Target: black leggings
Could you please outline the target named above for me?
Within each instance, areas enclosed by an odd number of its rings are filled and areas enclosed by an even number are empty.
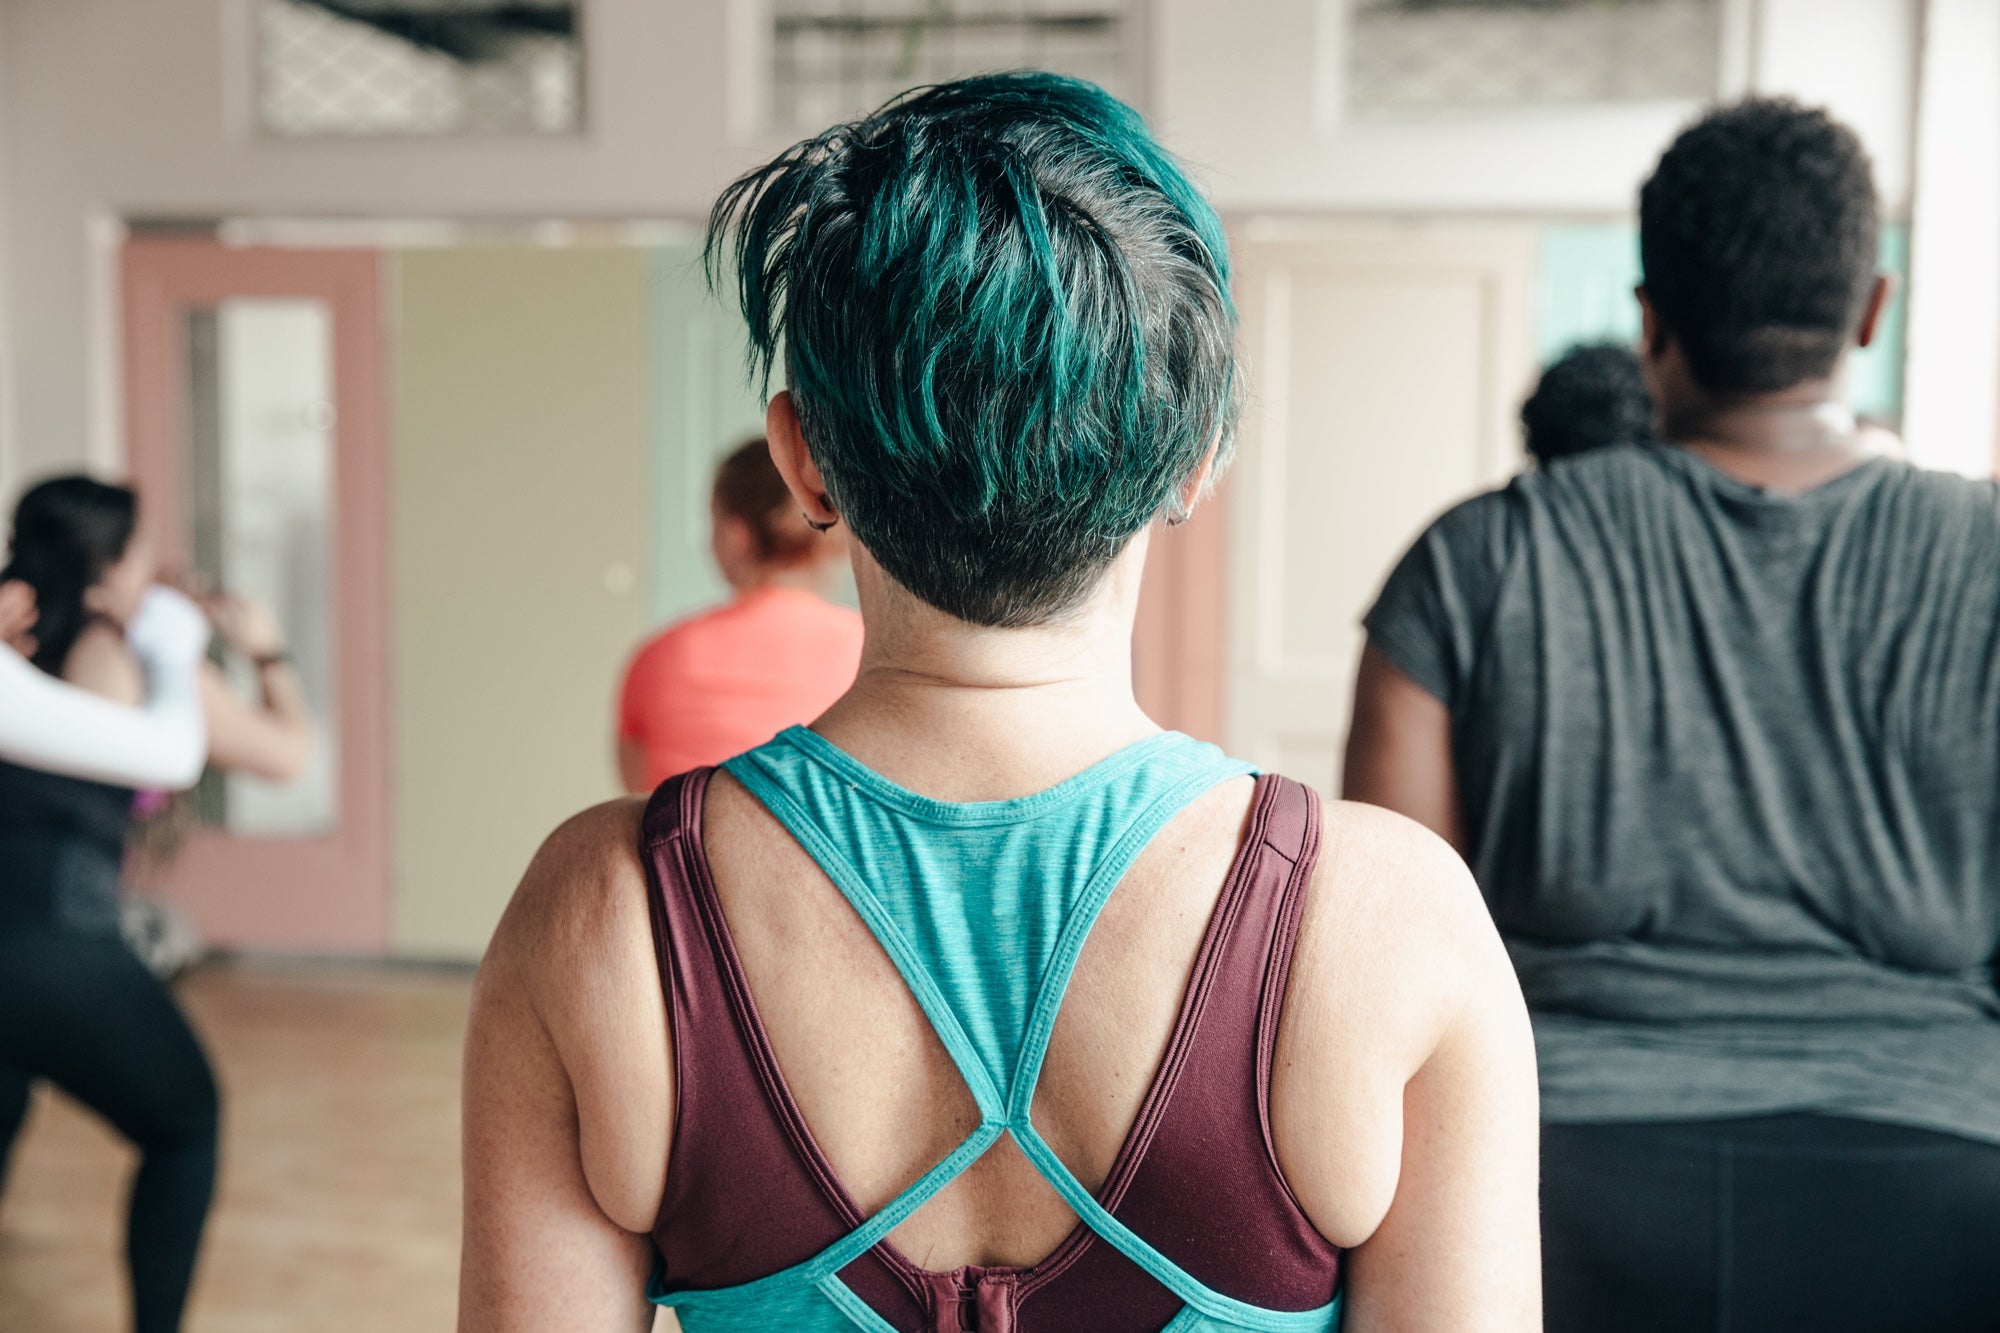
[[[167,989],[117,938],[51,928],[8,926],[0,930],[0,1175],[26,1113],[31,1080],[46,1079],[98,1114],[139,1148],[143,1156],[129,1195],[127,1253],[136,1333],[171,1333],[179,1327],[212,1194],[217,1161],[218,1095],[212,1072],[198,1041]]]
[[[1989,1333],[2000,1325],[2000,1147],[1941,1133],[1834,1117],[1791,1115],[1720,1121],[1545,1126],[1543,1132],[1543,1214],[1546,1328],[1549,1333],[1849,1333],[1919,1330],[1929,1333]]]

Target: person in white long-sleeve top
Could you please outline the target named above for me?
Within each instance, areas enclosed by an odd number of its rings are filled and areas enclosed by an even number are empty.
[[[176,790],[191,786],[199,777],[207,757],[198,674],[212,633],[209,621],[188,596],[164,587],[152,588],[126,629],[126,642],[146,678],[147,698],[138,707],[117,703],[39,670],[23,654],[33,650],[34,596],[27,583],[15,581],[0,586],[0,760],[52,773],[136,787]]]
[[[17,648],[0,655],[0,761],[0,1165],[4,1163],[26,1115],[30,1082],[47,1079],[100,1115],[140,1151],[128,1212],[126,1253],[137,1333],[170,1333],[179,1327],[212,1193],[217,1161],[218,1094],[209,1061],[172,994],[132,951],[119,931],[120,882],[137,783],[186,786],[207,762],[283,781],[303,767],[313,738],[305,697],[273,617],[248,603],[217,597],[207,609],[223,642],[255,666],[260,698],[243,698],[203,657],[208,628],[192,604],[154,588],[154,557],[138,531],[138,497],[129,489],[74,475],[32,487],[16,509],[5,578],[19,579],[33,595],[32,626],[20,592],[9,593]]]

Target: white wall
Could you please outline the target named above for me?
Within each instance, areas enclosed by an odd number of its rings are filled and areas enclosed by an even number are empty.
[[[117,466],[116,308],[107,268],[114,217],[243,215],[453,217],[700,216],[721,183],[774,145],[757,142],[759,0],[592,0],[586,22],[588,131],[579,138],[338,142],[261,141],[250,127],[250,0],[8,0],[0,9],[0,119],[7,177],[0,208],[0,318],[13,326],[11,357],[0,347],[0,383],[13,385],[0,414],[0,459],[17,476],[82,461]],[[1169,143],[1198,165],[1221,206],[1236,211],[1624,214],[1659,148],[1694,107],[1667,105],[1493,114],[1414,125],[1342,124],[1337,97],[1342,0],[1154,0],[1148,102]],[[1868,139],[1890,209],[1901,213],[1909,196],[1914,0],[1729,0],[1733,35],[1725,66],[1759,87],[1829,103]]]
[[[1858,133],[1873,157],[1878,187],[1891,215],[1906,214],[1911,200],[1915,85],[1921,0],[1761,0],[1752,33],[1754,86],[1758,92],[1786,94],[1829,109]]]
[[[11,310],[8,276],[11,266],[7,242],[11,223],[8,215],[9,183],[5,130],[9,114],[6,109],[7,94],[12,82],[12,70],[6,47],[4,25],[0,23],[0,506],[6,505],[19,489],[20,479],[13,466],[13,453],[9,445],[15,434],[10,426],[17,400],[12,353]]]
[[[1912,298],[1908,339],[1910,351],[1905,430],[1912,458],[1925,465],[1984,477],[1995,473],[2000,419],[2000,71],[2000,5],[1991,0],[1931,0],[1926,13],[1923,87],[1918,116],[1916,197],[1912,230]]]
[[[1394,123],[1346,121],[1339,110],[1344,0],[1260,0],[1252,4],[1157,0],[1152,109],[1168,143],[1198,167],[1217,200],[1231,210],[1624,214],[1632,210],[1637,187],[1674,131],[1697,111],[1693,103],[1467,113]],[[1918,0],[1725,0],[1724,90],[1787,93],[1830,108],[1859,131],[1874,156],[1880,188],[1892,213],[1906,208],[1910,184],[1911,96]]]
[[[1691,108],[1677,105],[1482,112],[1396,124],[1347,122],[1339,114],[1344,0],[1268,0],[1252,5],[1218,4],[1207,0],[1160,0],[1155,31],[1153,111],[1167,143],[1198,168],[1216,199],[1239,211],[1624,211],[1646,155],[1659,147]]]
[[[4,243],[16,317],[34,334],[17,342],[15,459],[27,473],[88,458],[112,464],[119,432],[110,399],[92,389],[93,358],[103,359],[102,332],[92,330],[92,217],[255,214],[485,217],[697,215],[750,152],[727,153],[726,17],[722,0],[596,0],[586,23],[589,132],[565,139],[439,139],[287,142],[260,139],[249,124],[248,0],[10,0],[0,11],[0,40],[11,56],[0,111],[15,169],[4,210]]]

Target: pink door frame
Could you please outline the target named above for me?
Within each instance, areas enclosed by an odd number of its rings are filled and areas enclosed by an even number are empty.
[[[388,544],[389,517],[380,257],[373,251],[229,247],[209,239],[141,237],[128,241],[121,256],[126,433],[129,464],[165,561],[185,567],[189,556],[186,319],[188,310],[239,297],[309,298],[324,301],[332,314],[334,406],[333,634],[339,734],[338,825],[326,836],[291,839],[247,839],[199,829],[166,872],[149,886],[191,911],[207,940],[221,946],[312,953],[380,955],[388,950],[391,920],[391,768]]]
[[[1135,689],[1140,704],[1158,724],[1219,744],[1224,742],[1224,634],[1229,505],[1226,491],[1219,486],[1183,525],[1153,531],[1133,640]]]

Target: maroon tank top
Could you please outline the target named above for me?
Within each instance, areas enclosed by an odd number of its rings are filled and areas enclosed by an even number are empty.
[[[1339,1289],[1341,1251],[1316,1232],[1281,1177],[1271,1139],[1268,1094],[1274,1045],[1304,894],[1319,851],[1321,804],[1314,792],[1287,779],[1266,775],[1257,781],[1248,828],[1211,917],[1159,1071],[1097,1197],[1106,1209],[1203,1284],[1237,1299],[1271,1310],[1312,1310],[1328,1305]],[[670,780],[656,792],[646,812],[641,843],[652,886],[651,920],[674,1043],[676,1118],[662,1209],[653,1231],[665,1291],[738,1286],[811,1259],[867,1220],[808,1132],[776,1062],[724,919],[701,842],[701,810],[711,769],[699,769]],[[1032,1267],[924,1271],[883,1241],[841,1270],[842,1281],[902,1333],[1040,1333],[1084,1329],[1105,1333],[1154,1333],[1179,1314],[1181,1300],[1081,1222],[1053,1252]]]

